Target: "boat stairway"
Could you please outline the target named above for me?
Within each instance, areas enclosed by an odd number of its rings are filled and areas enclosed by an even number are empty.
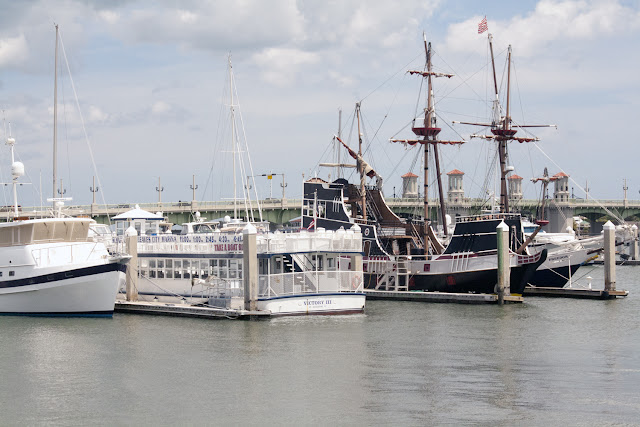
[[[393,270],[377,275],[377,281],[375,289],[377,290],[396,291],[409,291],[409,270],[407,264],[407,260],[398,260],[396,266]]]

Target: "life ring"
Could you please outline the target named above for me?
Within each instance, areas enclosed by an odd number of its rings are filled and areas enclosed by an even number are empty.
[[[354,290],[358,289],[358,288],[360,284],[360,276],[356,274],[352,278],[352,289]]]

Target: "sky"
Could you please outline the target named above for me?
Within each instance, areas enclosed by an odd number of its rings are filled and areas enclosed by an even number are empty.
[[[343,140],[357,150],[358,138],[355,106],[359,101],[365,157],[383,178],[385,195],[401,194],[401,175],[411,171],[421,176],[420,151],[389,142],[389,138],[413,138],[409,125],[425,108],[425,82],[405,71],[425,68],[423,32],[432,45],[434,70],[454,74],[454,78],[434,78],[434,94],[441,140],[465,140],[463,145],[441,147],[442,173],[455,169],[463,170],[465,195],[483,198],[495,190],[495,145],[470,135],[482,129],[451,123],[455,121],[490,121],[493,88],[487,33],[478,34],[478,22],[486,16],[493,43],[501,103],[506,104],[506,47],[512,45],[511,115],[515,124],[554,124],[558,128],[532,128],[518,135],[540,138],[536,143],[509,143],[509,163],[524,180],[525,197],[536,198],[541,190],[529,181],[547,169],[551,175],[563,171],[572,177],[570,185],[575,197],[584,197],[587,184],[591,198],[622,199],[625,178],[628,199],[640,199],[639,148],[634,131],[639,109],[640,1],[524,1],[520,2],[412,0],[388,1],[145,1],[37,0],[17,2],[4,0],[0,2],[0,136],[16,138],[16,159],[24,163],[27,176],[20,178],[19,204],[35,207],[52,194],[53,103],[55,24],[59,25],[61,39],[58,68],[58,177],[71,204],[90,204],[95,187],[97,203],[175,202],[192,200],[194,174],[196,200],[228,200],[234,196],[228,62],[231,57],[235,87],[234,114],[239,121],[235,131],[250,152],[252,170],[236,161],[236,193],[240,193],[248,175],[258,175],[248,186],[262,198],[281,196],[283,173],[286,198],[300,198],[303,179],[312,176],[334,179],[337,171],[317,165],[336,160],[333,136],[337,134],[340,109]],[[0,177],[4,183],[11,182],[9,148],[0,146]],[[4,187],[2,204],[12,205],[9,187]],[[259,175],[276,174],[273,181]],[[355,180],[352,169],[344,175]]]

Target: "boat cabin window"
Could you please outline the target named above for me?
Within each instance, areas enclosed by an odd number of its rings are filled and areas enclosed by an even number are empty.
[[[219,278],[224,279],[228,278],[228,271],[227,260],[225,259],[220,259],[219,262]]]
[[[197,224],[193,226],[193,232],[199,234],[208,233],[212,233],[213,231],[212,227],[210,225],[206,224]]]
[[[272,274],[279,274],[283,272],[282,267],[282,256],[272,257]]]
[[[312,269],[318,271],[323,271],[324,269],[324,259],[323,255],[312,255],[311,260],[312,258]]]
[[[268,259],[259,259],[258,264],[259,271],[259,275],[265,275],[269,274],[268,267]]]

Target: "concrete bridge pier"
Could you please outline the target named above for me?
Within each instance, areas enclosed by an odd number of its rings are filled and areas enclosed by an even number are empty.
[[[549,206],[547,213],[547,219],[549,220],[549,224],[545,227],[545,231],[550,232],[566,232],[566,228],[568,224],[572,227],[574,214],[574,209],[568,206]]]

